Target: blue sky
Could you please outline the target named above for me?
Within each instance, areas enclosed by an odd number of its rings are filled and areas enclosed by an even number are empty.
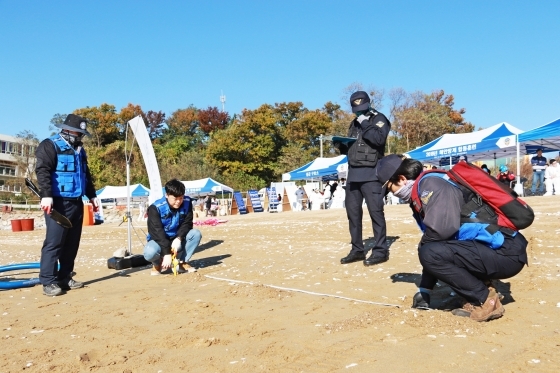
[[[68,113],[77,108],[112,103],[119,110],[130,102],[141,105],[144,110],[161,110],[168,114],[192,104],[198,107],[221,106],[219,98],[222,89],[227,98],[226,110],[232,114],[267,103],[301,101],[310,109],[321,108],[326,101],[341,102],[342,90],[354,81],[388,90],[396,87],[427,92],[442,89],[454,95],[457,108],[465,107],[467,120],[483,128],[505,121],[526,131],[560,118],[560,1],[554,1],[321,1],[304,0],[262,1],[50,1],[0,0],[0,133],[14,135],[24,129],[33,130],[41,139],[48,135],[49,121],[55,113]]]

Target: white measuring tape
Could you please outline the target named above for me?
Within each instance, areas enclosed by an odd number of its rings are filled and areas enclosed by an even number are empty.
[[[375,302],[363,300],[356,299],[342,296],[329,294],[313,292],[299,289],[290,288],[275,286],[276,285],[261,284],[263,286],[280,290],[303,293],[312,295],[330,297],[334,298],[343,299],[356,302],[370,304],[400,308],[400,305],[385,303]],[[206,277],[212,279],[223,281],[253,285],[256,285],[252,282],[222,278],[217,277],[208,275],[203,275]]]

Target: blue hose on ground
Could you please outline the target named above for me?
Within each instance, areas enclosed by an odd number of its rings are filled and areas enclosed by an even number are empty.
[[[31,278],[33,279],[22,280],[4,281],[0,281],[0,290],[7,290],[34,286],[40,283],[39,278]],[[0,273],[9,271],[31,269],[40,269],[40,263],[36,262],[34,263],[27,263],[15,264],[0,266]]]

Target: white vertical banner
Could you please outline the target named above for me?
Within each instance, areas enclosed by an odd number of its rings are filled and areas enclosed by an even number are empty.
[[[128,123],[132,130],[135,136],[141,152],[146,168],[149,179],[150,188],[149,203],[151,204],[155,201],[163,196],[161,180],[159,169],[151,141],[144,122],[141,116],[137,116],[129,121]]]

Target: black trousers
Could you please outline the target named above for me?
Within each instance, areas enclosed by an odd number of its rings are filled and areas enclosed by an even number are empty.
[[[420,287],[433,289],[438,279],[445,282],[457,293],[470,302],[483,304],[486,300],[489,292],[483,280],[504,279],[512,277],[519,273],[525,265],[524,256],[516,255],[506,255],[510,253],[526,252],[527,240],[519,233],[513,238],[507,238],[501,250],[493,250],[481,243],[474,241],[461,241],[455,240],[432,242],[426,243],[419,248],[419,258],[423,268],[422,277]]]
[[[351,237],[352,252],[366,252],[363,242],[362,227],[363,210],[362,205],[364,198],[372,221],[372,225],[374,236],[374,243],[372,253],[375,257],[388,256],[388,248],[386,240],[386,223],[384,214],[383,191],[382,185],[377,181],[370,181],[368,182],[355,182],[347,183],[346,190],[345,204],[349,223],[349,229]]]
[[[64,200],[61,198],[53,198],[53,207],[59,212],[67,217],[72,224],[72,228],[64,228],[58,224],[45,213],[46,233],[46,237],[41,251],[40,270],[39,278],[42,285],[47,285],[57,283],[61,280],[69,277],[74,268],[74,261],[77,255],[79,245],[82,231],[84,206],[82,200]]]

